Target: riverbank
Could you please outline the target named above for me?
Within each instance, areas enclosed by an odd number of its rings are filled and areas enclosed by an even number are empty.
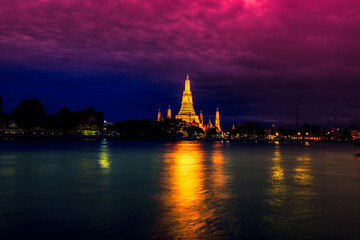
[[[0,140],[6,140],[10,139],[17,140],[42,140],[50,139],[87,140],[91,139],[94,140],[113,139],[117,140],[140,141],[205,141],[220,141],[231,142],[254,143],[307,143],[305,142],[312,143],[316,142],[323,143],[355,143],[352,141],[330,141],[322,140],[318,141],[312,140],[300,140],[292,139],[272,140],[261,138],[240,138],[236,139],[218,138],[200,138],[178,137],[130,137],[112,136],[104,135],[94,136],[72,135],[56,135],[54,134],[50,135],[44,134],[40,135],[22,134],[0,134]]]

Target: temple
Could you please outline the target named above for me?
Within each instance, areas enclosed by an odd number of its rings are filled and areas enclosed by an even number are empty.
[[[161,113],[160,109],[159,109],[157,117],[157,121],[161,121],[162,120]]]
[[[169,107],[167,111],[167,119],[171,119],[171,109],[169,104]]]
[[[196,126],[206,131],[210,129],[217,128],[217,130],[221,132],[220,120],[220,116],[218,108],[217,107],[215,118],[215,122],[214,126],[211,122],[210,118],[209,117],[209,122],[208,124],[204,123],[202,111],[200,111],[200,115],[198,116],[194,110],[192,93],[190,87],[190,82],[189,75],[187,75],[185,82],[185,88],[182,95],[181,107],[179,112],[175,117],[175,119],[178,119],[188,123],[194,126]],[[163,121],[163,117],[161,113],[160,108],[157,117],[157,121]],[[170,106],[168,107],[166,119],[171,119],[171,111]]]
[[[220,125],[220,116],[218,108],[217,107],[216,114],[215,123],[215,127],[220,131],[222,131]]]
[[[176,119],[180,119],[186,122],[199,124],[200,122],[199,117],[195,112],[193,105],[193,101],[192,94],[190,88],[190,80],[188,74],[187,77],[185,81],[185,88],[183,92],[182,99],[181,107],[179,112],[175,117]]]

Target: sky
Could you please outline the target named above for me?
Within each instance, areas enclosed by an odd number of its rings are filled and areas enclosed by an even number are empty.
[[[329,128],[334,126],[334,108],[336,104],[338,124],[341,128],[353,124],[360,126],[360,0],[306,0],[300,1],[278,0],[230,0],[226,1],[214,0],[205,1],[171,0],[134,1],[126,0],[0,0],[0,91],[6,112],[10,112],[22,99],[39,98],[48,113],[55,113],[65,106],[73,111],[92,106],[98,111],[103,111],[107,121],[131,119],[156,118],[159,107],[164,113],[170,104],[174,115],[179,111],[186,74],[190,76],[195,110],[198,114],[201,109],[206,119],[215,116],[216,107],[219,107],[222,123],[227,127],[235,123],[254,121],[266,127],[273,122],[278,126],[295,127],[296,102],[299,106],[300,124],[307,123]]]

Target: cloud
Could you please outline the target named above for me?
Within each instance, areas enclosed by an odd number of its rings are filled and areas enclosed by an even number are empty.
[[[292,117],[287,111],[296,102],[301,102],[309,108],[308,115],[313,115],[322,108],[335,104],[352,108],[354,116],[360,115],[356,107],[358,103],[356,90],[360,87],[359,79],[360,47],[358,43],[360,39],[360,2],[355,0],[343,1],[311,1],[291,2],[283,0],[268,1],[264,0],[229,1],[173,1],[95,0],[91,1],[69,0],[10,0],[1,2],[0,15],[0,64],[2,68],[11,67],[42,72],[46,71],[63,72],[75,75],[89,76],[94,75],[116,75],[123,79],[132,79],[142,86],[142,82],[149,82],[155,85],[161,84],[170,88],[182,86],[184,75],[188,72],[193,80],[194,90],[201,98],[200,103],[209,104],[215,101],[224,108],[224,114],[228,116],[237,115],[232,107],[244,107],[257,104],[257,109],[251,111],[254,117],[288,119]],[[265,110],[270,103],[277,110],[272,112]]]

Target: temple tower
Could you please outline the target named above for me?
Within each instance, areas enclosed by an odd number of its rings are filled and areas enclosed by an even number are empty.
[[[171,109],[169,104],[169,107],[167,111],[167,119],[171,119]]]
[[[211,122],[211,120],[209,116],[209,121],[207,125],[207,128],[212,128],[213,126]]]
[[[195,122],[195,123],[199,124],[199,117],[200,116],[196,115],[193,105],[193,101],[192,94],[190,88],[190,80],[188,74],[187,77],[185,81],[185,88],[183,92],[181,107],[179,112],[178,115],[175,116],[176,119],[180,119],[187,122],[191,123]]]
[[[198,127],[203,129],[204,131],[206,129],[206,125],[205,127],[203,120],[203,115],[201,110],[200,109],[199,119],[199,123]]]
[[[215,127],[217,127],[219,131],[222,131],[220,126],[220,122],[219,111],[217,107],[216,114],[215,123]]]
[[[161,115],[161,113],[160,108],[157,116],[157,121],[161,121],[162,120]]]

